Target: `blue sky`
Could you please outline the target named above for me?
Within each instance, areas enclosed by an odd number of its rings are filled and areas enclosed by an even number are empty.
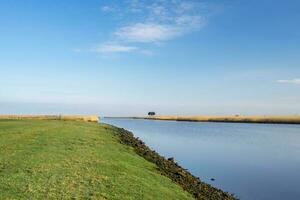
[[[116,1],[93,0],[86,1],[74,0],[2,0],[0,6],[0,113],[5,114],[53,114],[57,113],[72,114],[129,115],[143,115],[152,109],[160,114],[180,114],[184,115],[209,114],[300,114],[300,0],[254,0],[250,1],[234,0],[131,0]]]

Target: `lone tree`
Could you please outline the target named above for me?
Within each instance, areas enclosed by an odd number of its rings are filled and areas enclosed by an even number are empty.
[[[154,116],[155,114],[155,112],[148,112],[148,116]]]

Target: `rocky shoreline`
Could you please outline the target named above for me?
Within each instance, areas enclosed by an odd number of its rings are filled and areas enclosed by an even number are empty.
[[[152,150],[142,141],[138,138],[134,137],[133,133],[130,132],[122,128],[117,128],[119,127],[111,126],[115,129],[114,133],[120,138],[120,143],[133,147],[136,153],[152,163],[156,164],[158,169],[161,174],[168,177],[173,181],[179,185],[185,190],[193,195],[195,199],[204,200],[231,200],[238,199],[234,195],[230,194],[201,181],[198,177],[196,177],[176,163],[173,158],[167,159],[160,155],[156,152]]]

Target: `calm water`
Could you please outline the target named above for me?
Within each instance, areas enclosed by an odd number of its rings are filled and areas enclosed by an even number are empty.
[[[129,130],[133,132],[135,136],[141,138],[146,144],[166,157],[174,157],[179,164],[188,169],[195,175],[200,177],[204,181],[224,190],[235,194],[242,200],[300,200],[300,125],[278,125],[256,124],[216,123],[192,122],[159,121],[143,120],[117,119],[111,119],[105,118],[102,122],[115,125]],[[210,181],[212,177],[216,181]]]

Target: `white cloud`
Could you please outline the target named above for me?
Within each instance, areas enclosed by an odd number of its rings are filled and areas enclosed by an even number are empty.
[[[122,9],[125,15],[129,13],[130,15],[134,15],[134,21],[126,22],[128,24],[118,28],[114,33],[118,38],[126,41],[127,42],[137,42],[146,43],[166,41],[196,30],[202,27],[204,23],[204,17],[199,14],[202,8],[199,3],[195,1],[185,0],[174,0],[170,1],[160,0],[154,0],[149,3],[149,1],[143,0],[134,0],[128,3],[128,8],[124,8]],[[137,10],[139,11],[137,14]]]
[[[102,9],[101,10],[104,12],[111,12],[115,11],[115,8],[114,8],[110,6],[104,6],[100,8]]]
[[[171,17],[169,12],[167,8],[166,8],[162,5],[158,5],[154,4],[156,5],[152,5],[148,7],[147,8],[149,12],[148,17],[148,21],[149,19],[152,20],[156,21],[158,20],[163,21],[171,19],[169,18]]]
[[[125,0],[121,5],[106,5],[101,8],[103,12],[113,12],[118,11],[119,16],[123,16],[116,19],[120,20],[121,26],[117,26],[110,39],[112,42],[108,42],[93,50],[93,51],[101,53],[117,53],[137,51],[142,54],[148,56],[152,56],[154,52],[143,49],[144,44],[139,48],[137,47],[138,43],[153,43],[158,44],[162,42],[168,41],[200,29],[205,23],[205,13],[208,9],[203,6],[206,3],[195,0],[154,0],[150,1],[146,0]],[[127,45],[129,44],[135,44],[133,45]]]
[[[300,79],[289,79],[287,80],[277,80],[278,83],[282,83],[293,84],[300,84]]]
[[[202,26],[204,23],[204,19],[200,16],[192,16],[186,15],[182,15],[175,18],[176,25],[182,27],[182,29],[189,30],[189,29],[198,28],[202,27]]]
[[[178,7],[177,12],[182,13],[187,11],[191,11],[193,10],[195,6],[194,3],[190,2],[182,1],[184,2],[180,2]]]
[[[122,53],[131,52],[136,50],[139,48],[132,46],[128,46],[116,44],[104,44],[92,50],[93,51],[99,53]]]
[[[181,34],[177,27],[166,25],[150,23],[149,24],[145,23],[138,23],[132,25],[126,26],[119,29],[115,34],[119,37],[128,41],[135,42],[156,42],[170,39]]]

